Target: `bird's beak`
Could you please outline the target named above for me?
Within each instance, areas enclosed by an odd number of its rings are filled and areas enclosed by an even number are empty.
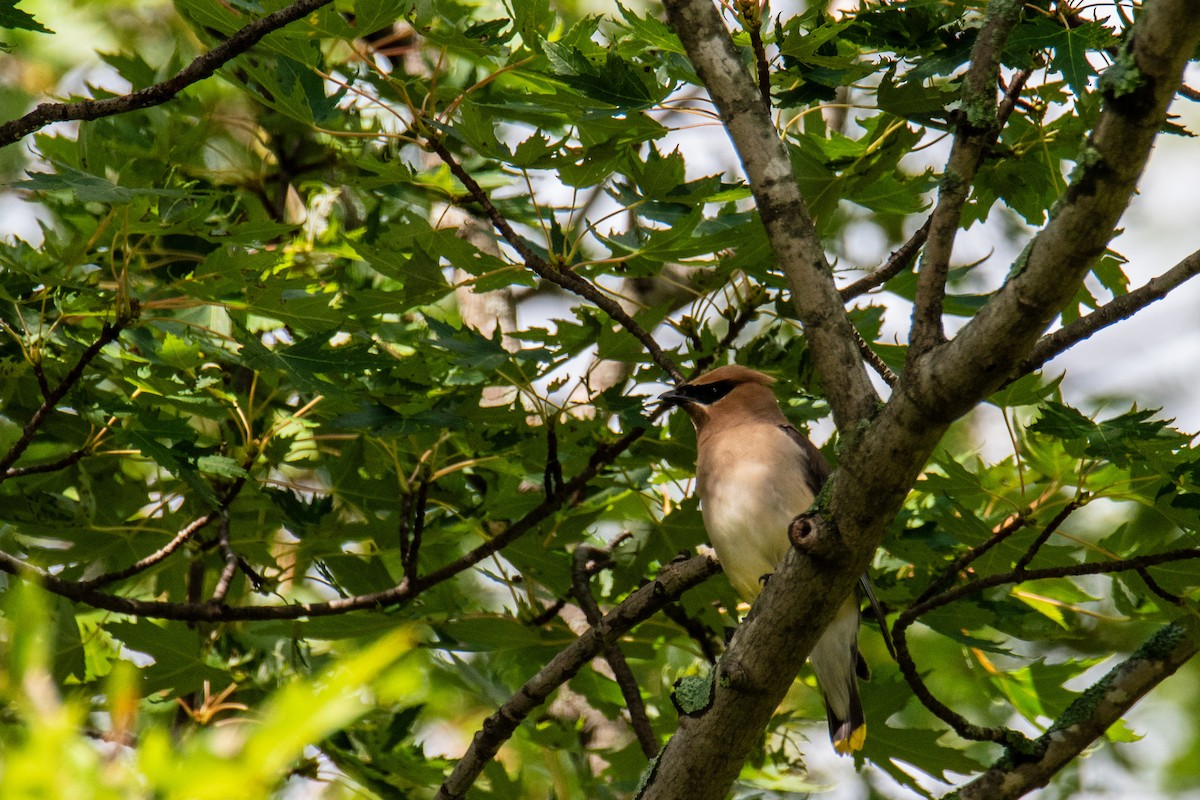
[[[659,396],[659,408],[684,408],[689,401],[688,394],[685,385],[679,385],[670,390],[663,392]]]
[[[661,405],[669,407],[676,406],[681,406],[687,399],[686,394],[682,391],[682,387],[676,387],[659,395],[658,399]]]

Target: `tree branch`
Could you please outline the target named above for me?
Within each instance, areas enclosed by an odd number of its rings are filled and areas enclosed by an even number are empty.
[[[737,314],[730,318],[727,330],[713,350],[695,359],[689,379],[694,378],[705,371],[715,362],[719,355],[727,351],[749,323],[754,319],[758,308],[767,303],[770,297],[768,293],[764,292],[748,300],[745,306],[738,310]]]
[[[78,585],[90,591],[136,575],[163,561],[217,518],[225,518],[229,506],[240,492],[247,479],[243,477],[237,479],[219,500],[218,505],[179,530],[175,537],[161,548],[131,565],[87,580],[79,581]],[[227,523],[224,532],[227,534]]]
[[[1183,68],[1200,38],[1200,2],[1196,0],[1167,0],[1149,5],[1130,31],[1124,49],[1130,84],[1113,85],[1101,81],[1106,103],[1082,153],[1067,190],[1055,206],[1049,221],[1028,246],[1005,283],[950,343],[926,354],[915,365],[910,357],[901,394],[913,408],[896,409],[897,415],[924,414],[930,421],[955,419],[1006,381],[1029,355],[1037,339],[1076,291],[1097,257],[1103,253],[1132,194],[1181,81]]]
[[[422,475],[419,479],[415,498],[410,495],[406,496],[403,511],[405,518],[401,523],[401,558],[403,573],[406,577],[415,578],[418,574],[418,562],[428,504],[429,481]]]
[[[738,14],[749,37],[754,60],[756,81],[760,95],[769,110],[772,106],[770,79],[770,67],[761,33],[762,25],[762,7],[759,0],[738,0],[735,4]]]
[[[602,652],[611,669],[625,700],[631,723],[643,753],[647,759],[653,758],[659,750],[660,744],[649,721],[637,681],[617,642],[605,645]],[[573,593],[588,623],[595,628],[604,616],[590,590],[590,576],[604,565],[610,565],[611,545],[603,550],[581,544],[575,551],[573,558],[572,581]]]
[[[99,354],[104,346],[117,339],[121,331],[136,314],[135,309],[129,317],[119,316],[114,323],[104,323],[101,334],[84,352],[59,384],[45,394],[42,403],[25,425],[19,438],[5,455],[0,458],[0,481],[34,471],[33,467],[22,470],[10,470],[13,464],[30,445],[36,433],[50,414],[67,393],[78,381],[87,367]]]
[[[211,598],[210,603],[220,604],[224,602],[238,568],[239,558],[230,545],[229,520],[227,513],[222,513],[219,528],[219,549],[224,563]]]
[[[863,366],[849,318],[841,301],[811,215],[800,194],[787,150],[776,130],[754,80],[748,73],[712,0],[664,0],[669,21],[717,108],[744,168],[777,263],[787,277],[795,307],[813,354],[814,362],[831,405],[835,421],[840,430],[850,430],[859,421],[873,414],[879,399]]]
[[[1103,329],[1132,316],[1143,309],[1167,296],[1170,292],[1200,272],[1200,250],[1189,255],[1165,273],[1152,279],[1142,286],[1116,298],[1054,332],[1043,336],[1036,344],[1028,357],[1018,368],[1015,376],[1027,374],[1042,367],[1046,362]]]
[[[984,22],[972,49],[971,63],[963,81],[962,96],[963,109],[957,112],[957,130],[941,183],[937,203],[931,215],[929,233],[918,272],[917,293],[912,318],[909,359],[915,358],[946,340],[941,317],[950,260],[963,209],[987,145],[994,140],[1002,124],[996,97],[1001,51],[1006,40],[1024,12],[1021,3],[991,2],[988,7]]]
[[[923,225],[900,247],[890,255],[887,261],[882,266],[871,273],[839,290],[839,294],[843,302],[847,302],[883,284],[908,268],[917,253],[927,240],[932,219],[927,219]]]
[[[33,474],[40,474],[62,470],[74,465],[93,452],[91,445],[86,445],[55,461],[39,464],[9,468],[0,477],[0,481],[12,478],[21,477]]]
[[[984,543],[967,551],[954,560],[916,599],[914,603],[921,603],[936,595],[952,583],[956,577],[972,563],[1030,523],[1026,514],[1016,514],[1006,520],[1004,524],[993,531],[993,535]]]
[[[975,725],[936,698],[925,684],[907,646],[906,631],[922,615],[961,599],[998,586],[1052,578],[1072,577],[1130,571],[1141,573],[1150,566],[1183,560],[1200,559],[1200,548],[1187,548],[1118,561],[1031,570],[1020,567],[1008,572],[990,576],[957,586],[927,600],[915,603],[901,613],[893,624],[892,632],[898,663],[905,679],[922,704],[965,739],[995,742],[1029,753],[1033,744],[1020,733],[1004,727],[986,727]],[[1042,533],[1048,536],[1066,518],[1067,514],[1061,511]]]
[[[824,546],[802,553],[789,551],[758,599],[750,620],[742,624],[722,659],[712,705],[701,715],[684,718],[661,756],[643,800],[723,798],[818,637],[864,571],[911,486],[950,424],[1003,384],[1077,287],[1096,256],[1102,253],[1129,198],[1200,35],[1200,0],[1162,0],[1147,6],[1132,29],[1129,53],[1135,85],[1106,90],[1107,100],[1077,174],[1052,219],[1008,281],[953,340],[910,362],[884,407],[858,405],[869,396],[854,391],[866,374],[849,333],[833,334],[845,313],[836,289],[824,292],[823,255],[799,264],[777,246],[778,262],[813,280],[801,284],[809,295],[796,294],[820,374],[835,410],[835,419],[845,438],[839,464],[815,507]],[[672,23],[711,90],[715,84],[702,62],[735,75],[741,71],[709,0],[666,0]],[[760,129],[744,134],[766,154],[781,149],[773,128],[735,95],[718,102],[737,142],[736,125]],[[764,176],[768,190],[793,187],[786,161],[769,160],[777,170]],[[778,223],[779,206],[758,201],[766,224]],[[792,214],[787,227],[799,230],[808,218]],[[740,95],[761,106],[752,87]],[[744,162],[755,156],[739,146]],[[845,368],[849,382],[833,368]]]
[[[1069,502],[1045,525],[1028,549],[1018,560],[1014,567],[1014,572],[1021,573],[1025,571],[1050,536],[1054,534],[1074,511],[1078,510],[1086,501],[1086,495],[1080,495]]]
[[[863,338],[856,328],[854,332],[856,344],[864,361],[873,369],[889,387],[894,387],[898,380],[896,375],[877,353],[873,350],[868,342]]]
[[[68,103],[44,103],[20,118],[0,125],[0,148],[18,141],[25,136],[53,123],[74,120],[92,120],[159,105],[168,101],[185,88],[211,76],[223,65],[248,50],[266,35],[332,2],[332,0],[298,0],[293,4],[252,22],[236,32],[223,42],[197,58],[175,75],[162,82],[125,95],[101,100],[85,100]]]
[[[531,270],[539,276],[595,304],[640,341],[657,364],[677,383],[683,382],[684,376],[675,363],[641,325],[614,300],[605,294],[585,278],[565,268],[549,263],[533,250],[527,241],[516,232],[492,202],[486,191],[464,169],[440,140],[432,136],[428,138],[428,145],[441,159],[479,205],[497,230]]]
[[[555,689],[570,680],[584,665],[640,622],[650,617],[689,589],[720,571],[719,563],[707,556],[697,556],[687,560],[667,565],[654,581],[640,588],[557,655],[483,723],[467,751],[437,793],[436,800],[458,800],[464,797],[482,771],[529,713],[542,704]]]
[[[423,576],[406,576],[397,586],[377,592],[318,603],[231,606],[196,602],[143,601],[114,595],[100,591],[91,583],[66,580],[6,552],[0,551],[0,571],[37,583],[53,594],[97,608],[135,616],[197,622],[211,622],[294,619],[345,614],[357,610],[374,609],[408,602],[422,592],[466,570],[497,552],[547,519],[580,491],[606,466],[610,464],[645,433],[645,428],[633,429],[611,444],[600,444],[581,471],[523,517],[501,533],[457,559]],[[652,422],[666,409],[661,409],[650,416]]]
[[[1021,757],[1008,753],[982,774],[957,791],[947,796],[947,800],[1014,800],[1037,788],[1045,786],[1053,776],[1100,737],[1138,701],[1195,655],[1200,647],[1194,632],[1186,630],[1183,625],[1175,623],[1162,628],[1131,656],[1113,669],[1076,699],[1046,733],[1034,742],[1034,756]]]

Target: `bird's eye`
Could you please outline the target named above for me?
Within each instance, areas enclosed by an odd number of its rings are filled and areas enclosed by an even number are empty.
[[[731,381],[719,381],[711,383],[690,387],[689,393],[695,402],[705,405],[709,405],[716,402],[726,395],[734,388],[735,384]]]

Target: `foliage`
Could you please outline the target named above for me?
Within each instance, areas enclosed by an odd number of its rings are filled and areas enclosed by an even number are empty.
[[[14,575],[5,584],[0,787],[3,797],[281,797],[296,780],[323,784],[324,796],[431,797],[482,721],[580,633],[579,592],[611,609],[704,536],[690,481],[695,460],[689,422],[647,404],[675,363],[686,373],[731,358],[786,379],[791,414],[804,427],[830,414],[749,188],[736,171],[697,175],[679,132],[716,122],[683,45],[654,9],[618,6],[593,15],[569,3],[351,0],[321,6],[164,103],[37,133],[4,152],[9,194],[37,208],[41,233],[0,245],[0,544],[9,572],[37,578],[55,594],[43,597]],[[1045,731],[1107,655],[1127,652],[1198,599],[1194,562],[1174,560],[1105,575],[1104,565],[1196,548],[1200,452],[1156,412],[1135,408],[1094,419],[1065,403],[1056,383],[1034,372],[992,396],[1013,436],[1010,456],[984,461],[967,423],[951,429],[895,519],[872,572],[884,607],[898,614],[975,578],[1013,577],[920,614],[909,645],[934,694],[976,725]],[[816,7],[756,28],[753,14],[727,18],[750,65],[756,36],[771,55],[769,89],[797,179],[829,253],[842,257],[854,226],[871,225],[894,250],[921,225],[943,176],[909,154],[957,125],[963,72],[982,21],[981,4],[913,0],[834,19]],[[730,588],[717,577],[620,640],[637,688],[632,699],[602,666],[581,671],[554,703],[530,717],[470,793],[479,797],[630,797],[647,760],[624,720],[644,713],[659,744],[677,727],[672,684],[701,673],[738,615]],[[1089,22],[1062,10],[1025,15],[1002,50],[1004,74],[1037,69],[981,164],[963,213],[963,226],[1001,221],[1022,233],[1049,219],[1100,112],[1103,60],[1131,21]],[[109,38],[90,65],[88,95],[106,98],[112,85],[151,86],[282,2],[176,2],[172,4],[0,4],[0,25],[27,75],[40,57],[64,74],[86,55],[58,50],[82,13]],[[956,737],[917,700],[870,624],[863,645],[876,677],[863,688],[872,728],[864,758],[915,792],[988,766],[1002,749]],[[794,691],[741,776],[746,789],[805,785],[796,726],[823,716],[815,691]],[[915,266],[900,262],[878,293],[856,299],[850,317],[884,362],[899,370],[906,351],[880,332],[917,295]],[[1066,325],[1130,290],[1120,255],[1107,253],[1060,317]],[[970,319],[999,285],[985,265],[955,265],[943,311]],[[843,129],[819,110],[851,84],[856,112]],[[579,577],[576,555],[584,544],[602,552]],[[620,378],[603,383],[595,359],[615,362]],[[800,749],[824,746],[819,729]]]

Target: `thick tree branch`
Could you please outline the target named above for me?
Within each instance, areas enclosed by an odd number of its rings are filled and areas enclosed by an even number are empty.
[[[912,319],[909,356],[910,361],[945,340],[942,318],[942,311],[949,265],[964,206],[987,145],[994,140],[1002,125],[996,95],[1002,47],[1023,13],[1022,4],[1010,2],[991,2],[972,50],[971,63],[964,79],[962,91],[962,110],[958,111],[957,130],[939,190],[938,200],[930,219],[930,230],[918,272],[917,293]]]
[[[1176,623],[1163,627],[1129,658],[1117,666],[1075,700],[1047,732],[1034,742],[1034,757],[1017,757],[1010,753],[964,787],[948,796],[946,800],[1014,800],[1037,788],[1044,787],[1056,773],[1078,756],[1124,715],[1137,701],[1195,656],[1200,646],[1195,632],[1186,630],[1183,625]]]
[[[776,130],[753,78],[748,73],[712,0],[664,0],[669,21],[721,115],[748,178],[760,216],[780,269],[787,276],[797,314],[802,324],[838,428],[848,430],[874,412],[878,399],[862,362],[853,335],[853,329],[840,298],[810,213],[800,194],[787,151]]]
[[[557,655],[492,715],[486,720],[463,757],[437,793],[436,800],[457,800],[464,797],[482,771],[529,713],[542,704],[554,690],[568,681],[586,664],[637,624],[653,615],[684,592],[720,571],[719,563],[707,556],[698,556],[685,561],[668,565],[654,581],[640,588]]]
[[[1116,298],[1054,332],[1044,336],[1037,342],[1029,356],[1020,366],[1015,377],[1026,374],[1040,368],[1048,361],[1099,331],[1127,318],[1165,297],[1176,288],[1200,272],[1200,250],[1189,255],[1161,276],[1157,276],[1142,286]]]
[[[53,123],[74,120],[92,120],[159,105],[170,100],[185,88],[209,77],[229,61],[248,50],[268,34],[307,15],[318,8],[329,4],[333,0],[298,0],[293,4],[252,22],[236,32],[223,42],[197,58],[175,75],[162,82],[125,95],[101,100],[85,100],[68,103],[44,103],[20,118],[0,125],[0,148],[9,145],[32,133]]]
[[[508,221],[493,204],[488,194],[459,163],[441,141],[431,136],[427,144],[442,160],[480,206],[493,225],[531,270],[539,276],[595,304],[640,341],[657,364],[677,383],[684,382],[683,373],[647,331],[613,299],[605,294],[585,278],[565,268],[549,263],[533,250],[527,241],[514,230]]]
[[[1046,227],[1033,239],[1014,268],[1013,275],[950,343],[937,348],[906,368],[902,394],[914,407],[895,406],[896,415],[907,416],[917,409],[929,420],[951,421],[1000,386],[1029,355],[1037,339],[1076,291],[1081,281],[1112,238],[1117,221],[1127,207],[1170,104],[1180,84],[1183,68],[1200,38],[1200,0],[1165,0],[1148,6],[1128,35],[1123,51],[1125,81],[1100,82],[1106,103],[1063,197],[1058,202]]]
[[[665,749],[645,796],[646,800],[723,798],[824,626],[866,568],[891,519],[948,426],[1000,386],[1024,358],[1105,247],[1132,192],[1200,34],[1200,0],[1165,0],[1149,5],[1132,29],[1126,77],[1137,78],[1110,91],[1078,173],[1047,228],[1038,236],[1016,273],[953,341],[930,350],[907,368],[884,408],[846,416],[846,399],[858,384],[827,372],[837,363],[866,377],[851,336],[830,335],[829,319],[840,319],[841,297],[826,298],[821,258],[809,259],[801,274],[813,277],[799,303],[814,352],[825,350],[817,367],[833,402],[844,443],[839,465],[818,502],[816,546],[804,554],[789,552],[757,601],[751,619],[742,625],[722,660],[712,706],[701,715],[682,719],[677,733]],[[707,0],[667,0],[672,23],[711,89],[714,83],[700,65],[726,66],[729,74],[741,73],[720,24]],[[780,146],[752,87],[719,104],[730,126],[759,127],[747,133],[765,154]],[[787,171],[765,175],[767,187],[794,186]],[[780,208],[759,200],[766,223]],[[803,227],[805,217],[791,215],[791,228]],[[850,359],[828,357],[849,348]],[[791,263],[777,247],[781,265]]]
[[[718,664],[711,705],[701,713],[680,717],[678,730],[660,755],[651,781],[640,800],[718,800],[726,796],[747,755],[761,740],[761,735],[822,631],[864,570],[847,559],[850,553],[841,547],[836,532],[822,522],[822,517],[812,514],[811,551],[821,556],[789,552],[758,598],[749,616],[741,623]]]

